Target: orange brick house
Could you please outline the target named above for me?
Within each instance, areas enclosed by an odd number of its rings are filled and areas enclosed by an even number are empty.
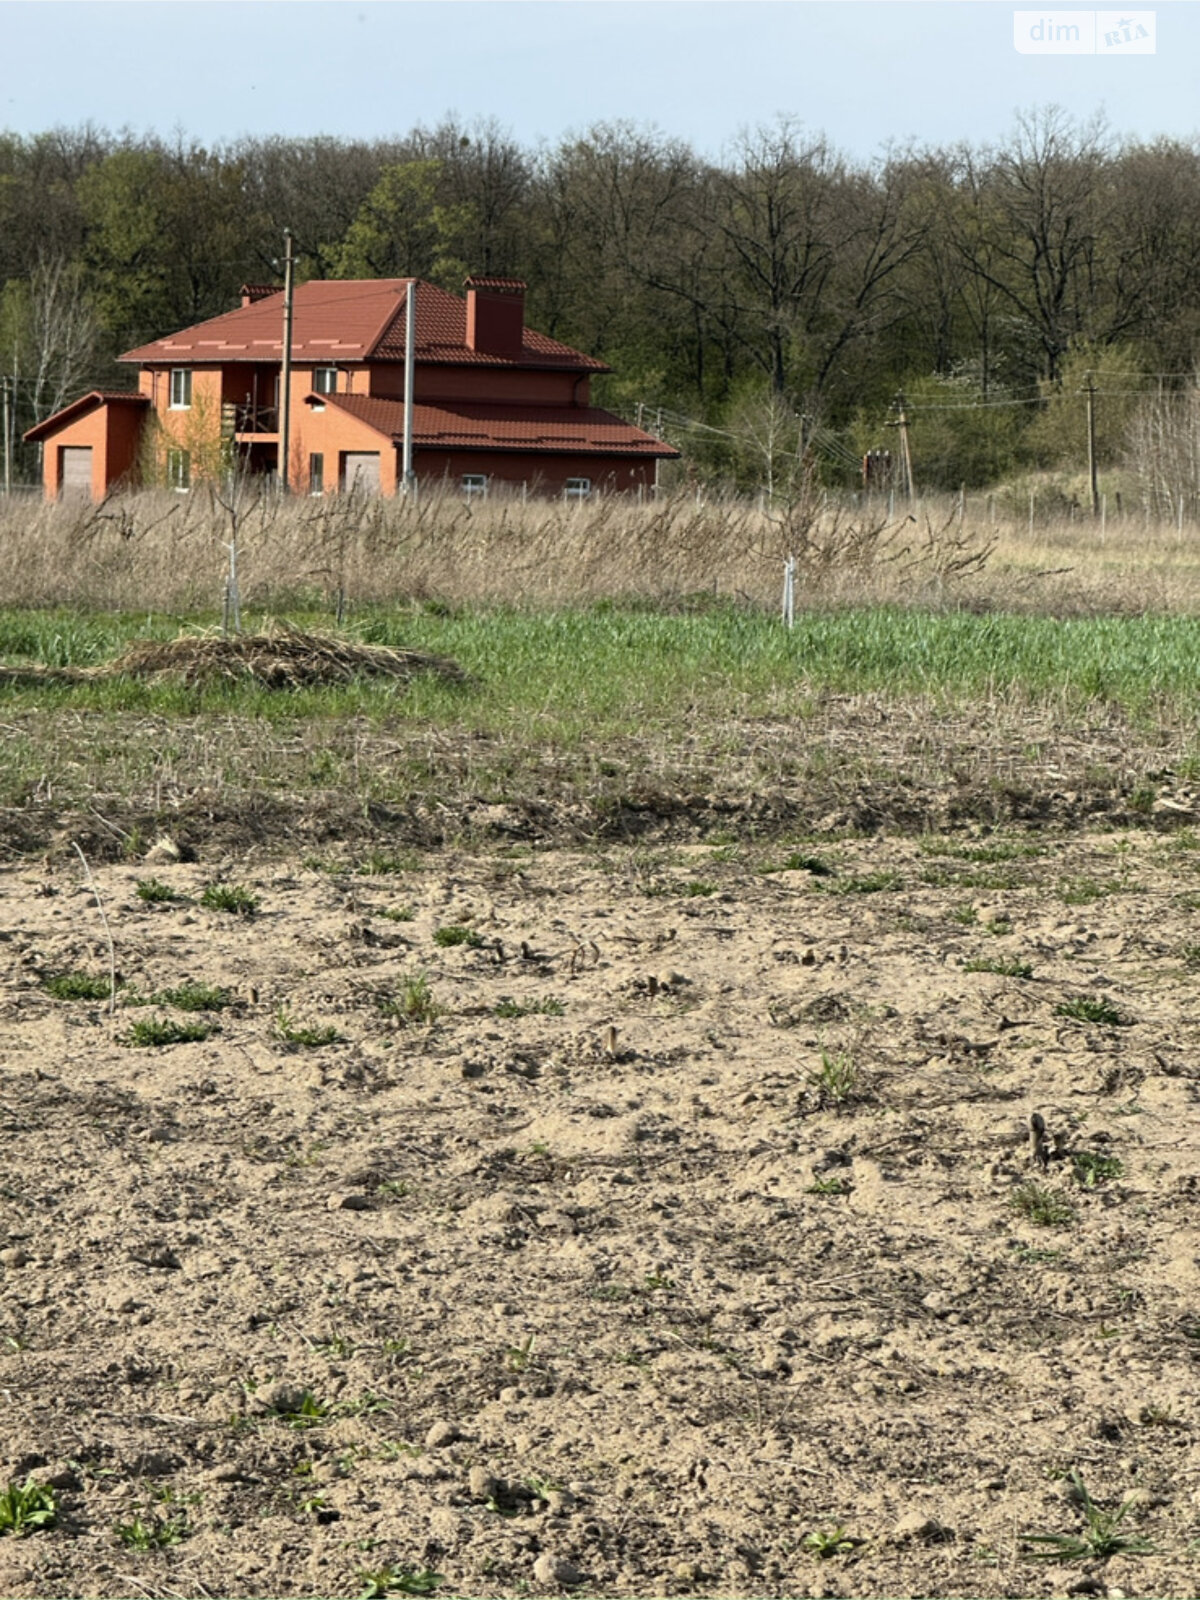
[[[582,498],[594,492],[629,492],[654,485],[658,461],[678,455],[672,447],[590,403],[590,378],[610,370],[604,363],[524,326],[524,283],[504,278],[469,278],[464,299],[422,281],[416,285],[413,410],[413,469],[418,482],[480,495],[502,484],[525,492]],[[97,499],[117,485],[154,479],[182,491],[237,464],[252,474],[278,476],[284,295],[271,287],[244,286],[241,308],[128,352],[120,360],[138,368],[137,394],[90,393],[28,431],[26,440],[42,442],[46,496],[85,491]],[[393,495],[401,484],[409,279],[311,281],[294,290],[288,484],[295,493],[322,494],[344,489]]]

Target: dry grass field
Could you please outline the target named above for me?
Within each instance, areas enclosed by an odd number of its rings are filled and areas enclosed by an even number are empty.
[[[149,497],[92,510],[11,508],[0,641],[0,1379],[0,1594],[7,1597],[356,1596],[1168,1596],[1192,1593],[1200,1540],[1200,1134],[1200,770],[1193,681],[1200,589],[1191,530],[1110,524],[1104,546],[1076,522],[1034,531],[937,513],[896,527],[832,510],[799,521],[685,500],[650,506],[245,507],[238,533],[243,605],[376,646],[452,659],[462,670],[377,683],[152,682],[95,667],[151,657],[218,607],[231,520],[219,507]],[[788,552],[803,577],[795,634],[770,619]]]
[[[406,597],[462,605],[571,605],[618,597],[668,601],[705,591],[777,606],[786,556],[798,558],[799,603],[951,603],[1063,615],[1083,611],[1192,610],[1200,599],[1200,527],[1150,520],[1137,511],[1108,519],[1103,536],[1087,517],[1038,517],[1031,532],[1025,514],[1008,514],[984,498],[930,497],[910,509],[878,499],[864,506],[815,498],[773,511],[751,502],[681,492],[644,507],[610,497],[576,505],[497,498],[482,502],[431,493],[416,504],[382,500],[364,505],[335,497],[288,503],[242,490],[240,501],[150,492],[115,498],[98,507],[16,500],[0,510],[0,544],[7,554],[0,605],[181,612],[219,608],[231,534],[237,531],[243,599],[265,611],[317,599],[332,609]]]

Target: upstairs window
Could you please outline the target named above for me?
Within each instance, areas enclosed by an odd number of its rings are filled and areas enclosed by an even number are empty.
[[[169,409],[190,409],[192,402],[192,369],[172,369],[170,373],[169,392]]]
[[[335,394],[337,390],[338,371],[335,367],[316,368],[313,374],[312,389],[315,394]]]
[[[182,449],[169,449],[166,457],[168,487],[177,492],[188,492],[191,486],[190,479],[190,452]]]
[[[572,477],[566,479],[564,487],[564,499],[580,501],[590,497],[592,490],[592,483],[589,477]]]
[[[461,486],[464,496],[469,500],[475,498],[486,498],[488,482],[486,475],[480,474],[464,474],[461,479]]]

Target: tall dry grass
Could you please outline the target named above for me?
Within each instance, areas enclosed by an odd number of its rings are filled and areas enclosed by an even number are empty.
[[[790,506],[679,494],[642,505],[615,497],[580,504],[496,499],[468,502],[446,493],[405,500],[292,499],[241,491],[236,503],[202,489],[185,496],[149,490],[113,498],[99,506],[0,500],[0,605],[179,612],[220,608],[235,524],[242,603],[275,611],[306,603],[331,608],[415,598],[461,604],[568,605],[615,597],[670,605],[706,592],[768,607],[778,605],[785,556],[796,557],[799,605],[923,604],[1064,614],[1200,610],[1200,526],[1148,520],[1140,513],[1099,526],[1084,517],[1037,520],[1031,532],[1025,515],[1004,516],[988,498],[960,505],[956,497],[923,500],[911,509],[817,495]]]

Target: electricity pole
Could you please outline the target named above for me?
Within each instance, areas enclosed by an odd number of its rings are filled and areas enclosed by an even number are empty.
[[[1094,401],[1096,390],[1093,379],[1093,373],[1089,371],[1087,375],[1086,395],[1087,401],[1087,421],[1088,467],[1093,519],[1099,516],[1100,504],[1098,487],[1095,436],[1095,412]]]
[[[414,495],[416,488],[416,479],[413,464],[413,420],[415,380],[417,299],[415,279],[410,279],[407,288],[405,318],[404,413],[402,443],[402,489],[406,496]]]
[[[285,229],[283,344],[280,386],[279,443],[278,480],[281,492],[286,495],[289,490],[290,407],[290,386],[291,382],[294,282],[293,236],[290,229]]]
[[[6,498],[10,496],[11,490],[11,437],[10,414],[10,391],[11,379],[5,375],[0,377],[0,402],[2,408],[3,447],[4,469],[4,493]]]
[[[899,428],[900,455],[903,474],[903,490],[906,501],[911,502],[913,498],[913,478],[905,397],[903,391],[899,391],[893,403],[893,407],[897,414],[895,420],[884,425]]]

